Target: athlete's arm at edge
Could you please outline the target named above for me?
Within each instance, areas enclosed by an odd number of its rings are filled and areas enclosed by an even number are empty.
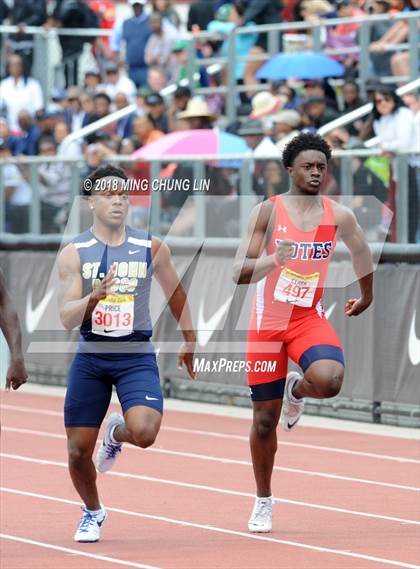
[[[196,334],[193,328],[190,308],[185,290],[179,278],[172,260],[171,253],[168,245],[158,238],[152,237],[152,253],[154,274],[162,289],[168,302],[170,310],[180,326],[185,341],[181,347],[179,352],[178,363],[178,368],[181,368],[184,362],[189,374],[192,379],[196,379],[196,374],[193,370],[193,359],[196,343]]]
[[[28,377],[25,366],[23,357],[21,331],[17,313],[12,304],[12,302],[7,290],[5,280],[2,272],[0,269],[0,328],[3,333],[10,350],[10,364],[6,376],[6,390],[11,387],[15,390],[25,383]]]
[[[373,300],[373,273],[374,269],[373,265],[372,256],[368,243],[359,224],[353,212],[348,208],[338,204],[335,209],[335,215],[338,231],[338,237],[341,238],[351,253],[353,267],[359,282],[361,297],[358,299],[349,299],[346,304],[345,313],[349,316],[355,316],[361,313],[369,307]]]

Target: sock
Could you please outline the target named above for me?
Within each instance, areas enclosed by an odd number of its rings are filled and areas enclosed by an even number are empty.
[[[256,496],[256,500],[259,501],[264,501],[264,500],[268,501],[272,501],[272,495],[263,497]]]
[[[86,508],[87,511],[93,516],[98,517],[96,516],[101,516],[101,513],[102,515],[104,511],[104,507],[101,503],[101,508],[97,510],[91,510]]]
[[[114,432],[116,428],[118,425],[114,425],[110,431],[109,436],[111,443],[116,445],[118,444],[122,444],[119,441],[115,440],[114,436]]]
[[[302,398],[298,398],[293,395],[293,390],[298,382],[302,378],[300,378],[296,380],[290,390],[290,400],[294,403],[298,403],[302,401]]]

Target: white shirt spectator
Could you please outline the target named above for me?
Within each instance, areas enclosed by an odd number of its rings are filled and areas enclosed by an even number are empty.
[[[118,79],[118,81],[114,84],[110,82],[106,82],[103,86],[103,90],[113,101],[117,93],[122,93],[126,95],[130,103],[134,102],[135,97],[137,89],[134,83],[129,77],[125,75],[121,75]]]
[[[166,66],[169,64],[172,54],[172,48],[175,43],[175,38],[172,33],[164,32],[160,35],[152,33],[148,40],[145,47],[145,60],[148,65],[155,65]]]
[[[373,126],[374,131],[380,140],[379,144],[385,150],[394,153],[400,151],[410,151],[415,152],[418,145],[416,138],[415,117],[412,111],[406,107],[400,107],[394,113],[387,115],[382,115],[379,119],[374,121]]]
[[[56,207],[61,207],[67,205],[71,200],[71,170],[69,166],[63,163],[56,162],[54,163],[49,162],[45,163],[41,163],[38,167],[38,172],[40,179],[40,188],[42,201]]]
[[[15,188],[8,201],[9,205],[18,206],[30,205],[32,193],[30,186],[23,177],[16,165],[12,164],[8,164],[3,167],[3,186],[6,188]]]
[[[414,131],[415,145],[416,143],[415,150],[415,155],[412,161],[412,165],[420,169],[420,109],[414,114]],[[418,184],[419,199],[420,197],[420,184]],[[420,177],[418,174],[418,179],[420,182]],[[419,202],[420,205],[420,199]]]
[[[86,115],[87,114],[83,111],[78,112],[80,113],[75,113],[72,115],[71,122],[71,132],[74,132],[81,129],[83,125],[83,121]]]
[[[18,121],[18,113],[22,110],[27,110],[33,117],[36,112],[42,109],[44,105],[43,96],[40,84],[36,79],[29,77],[26,80],[21,77],[17,81],[12,77],[7,77],[0,82],[0,106],[5,106],[7,113],[8,121],[12,129],[19,128]]]
[[[74,140],[63,147],[63,143],[57,144],[57,156],[65,158],[81,158],[83,155],[81,146],[82,146],[81,140]]]

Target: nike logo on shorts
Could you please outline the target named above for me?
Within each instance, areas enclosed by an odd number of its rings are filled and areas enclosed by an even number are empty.
[[[148,395],[147,396],[146,394],[145,399],[149,401],[155,400],[153,401],[158,401],[159,399],[155,397],[152,397]]]

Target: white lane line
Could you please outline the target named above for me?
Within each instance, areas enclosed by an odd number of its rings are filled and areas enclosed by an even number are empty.
[[[360,456],[382,460],[395,461],[401,463],[405,463],[420,464],[420,459],[415,459],[406,457],[380,454],[346,449],[301,443],[290,442],[278,440],[279,446],[284,446],[309,449],[314,450]],[[220,438],[243,441],[248,443],[248,437],[246,436],[210,431],[167,426],[163,425],[161,428],[162,431],[169,431]],[[2,405],[4,409],[26,412],[27,413],[41,414],[63,418],[63,413],[46,409],[33,409],[19,406],[7,405]]]
[[[376,424],[369,422],[353,421],[320,416],[304,415],[299,422],[303,427],[357,433],[380,437],[387,437],[420,441],[420,429],[380,424]],[[207,415],[214,417],[220,416],[240,420],[252,421],[252,407],[242,407],[177,399],[167,398],[165,402],[165,410],[177,413]],[[54,397],[63,399],[66,392],[66,386],[50,386],[32,383],[24,385],[24,394],[32,394],[46,398]],[[111,401],[117,405],[119,402],[115,392],[113,392]],[[16,395],[11,394],[10,401]]]
[[[7,540],[14,541],[31,545],[54,550],[78,556],[87,557],[93,559],[140,569],[160,569],[159,567],[113,558],[102,555],[83,552],[79,550],[55,545],[39,541],[8,534],[0,533],[0,538]]]
[[[123,478],[127,478],[170,485],[187,488],[202,490],[229,495],[245,497],[255,499],[254,494],[225,489],[211,486],[177,481],[170,479],[165,479],[143,475],[129,473],[118,471],[108,471],[109,475]],[[420,525],[420,522],[413,520],[363,512],[323,505],[285,499],[275,498],[276,502],[299,506],[307,507],[372,518],[412,525]],[[19,455],[8,455],[4,453],[0,453],[1,457],[44,465],[68,468],[67,463],[42,459],[36,459]]]
[[[59,417],[63,418],[63,412],[60,412],[47,409],[35,408],[14,405],[2,404],[0,409],[2,409],[25,412],[26,413],[39,414],[48,416],[52,416]]]
[[[2,426],[2,432],[11,432],[15,433],[33,435],[37,436],[41,436],[49,438],[54,438],[64,440],[67,438],[65,434],[54,433],[36,430],[28,429],[13,427],[6,426]],[[99,438],[98,441],[99,443]]]
[[[315,471],[278,466],[274,466],[274,470],[324,478],[346,481],[379,486],[411,491],[420,492],[420,487],[415,487],[390,483],[368,479],[357,478]],[[248,461],[227,458],[223,458],[205,455],[170,450],[152,447],[147,450],[151,452],[198,459],[210,461],[214,461],[227,464],[234,464],[239,465],[252,466],[252,462]]]
[[[373,480],[345,476],[322,472],[285,467],[274,465],[274,471],[290,472],[292,473],[325,478],[373,485],[411,491],[420,492],[420,487],[415,487]],[[244,466],[252,466],[252,462],[243,460],[219,457],[188,452],[171,450],[157,447],[149,447],[146,452],[170,455],[207,461],[218,462],[224,464],[232,464]],[[21,432],[25,431],[29,434],[49,437],[50,433],[39,431],[25,430],[21,428]],[[53,434],[53,438],[65,438],[64,435]],[[128,449],[139,451],[134,447],[127,445]],[[8,456],[10,457],[18,455],[12,455],[0,454],[0,456]],[[3,431],[13,428],[7,427],[3,427]]]
[[[396,461],[402,463],[407,463],[420,464],[420,460],[398,456],[380,454],[330,447],[308,444],[282,441],[278,441],[279,446],[285,446],[301,448],[353,455],[385,460]],[[250,439],[246,436],[209,431],[166,426],[162,426],[162,430],[170,431],[188,434],[192,434],[234,440],[240,440],[248,443]]]
[[[259,541],[265,541],[320,552],[334,554],[354,558],[362,559],[409,569],[420,569],[419,565],[410,564],[405,562],[367,555],[354,552],[323,547],[265,536],[232,530],[215,526],[205,525],[171,518],[163,516],[158,516],[117,508],[107,506],[107,510],[118,513],[148,519],[155,520],[186,527],[191,527],[219,533],[227,534],[252,539]],[[48,500],[74,505],[80,505],[80,503],[75,501],[55,497],[48,495],[38,494],[4,487],[0,487],[1,491]]]

